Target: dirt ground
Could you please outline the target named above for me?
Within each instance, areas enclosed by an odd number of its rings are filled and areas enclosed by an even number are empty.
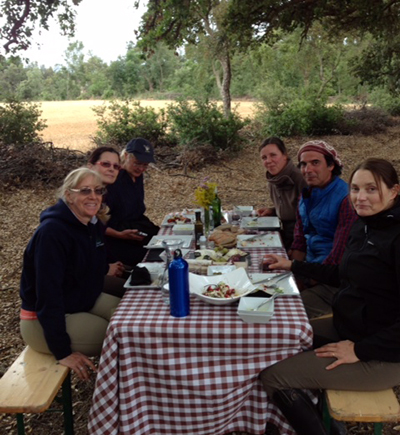
[[[37,225],[40,212],[54,202],[54,190],[22,189],[14,191],[0,191],[0,375],[9,367],[24,346],[19,335],[18,321],[20,304],[18,290],[22,256],[25,247]],[[179,170],[161,170],[156,167],[149,170],[146,179],[146,203],[149,217],[159,224],[167,212],[194,206],[194,190],[205,176],[218,183],[218,190],[224,208],[228,209],[235,205],[247,205],[260,206],[268,202],[264,172],[259,161],[256,145],[245,149],[240,155],[227,162],[218,162],[200,171],[185,175]],[[350,172],[356,164],[367,157],[375,156],[390,159],[400,172],[400,126],[389,128],[387,133],[368,137],[358,136],[334,136],[323,138],[337,149],[345,165],[343,178],[347,179]],[[87,419],[95,375],[86,383],[73,379],[73,397],[76,435],[87,435]],[[29,415],[26,419],[27,433],[38,435],[62,434],[62,416],[52,415]],[[16,433],[15,417],[0,415],[0,435],[12,433]],[[312,138],[303,137],[290,139],[286,141],[290,154],[294,157],[299,145]],[[348,425],[349,434],[373,434],[371,425]],[[385,424],[384,435],[397,434],[400,428],[397,424]]]

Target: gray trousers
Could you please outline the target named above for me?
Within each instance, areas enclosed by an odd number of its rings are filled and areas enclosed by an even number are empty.
[[[301,295],[305,309],[309,319],[312,319],[332,312],[332,303],[335,294],[340,288],[331,286],[324,284],[317,284],[317,285],[304,289],[306,290],[301,291]]]
[[[66,329],[71,341],[71,348],[73,352],[80,352],[87,356],[96,356],[100,355],[108,324],[111,317],[121,299],[104,293],[101,293],[92,309],[88,312],[83,312],[65,315]],[[51,354],[46,342],[42,328],[38,320],[20,320],[20,329],[23,340],[36,351],[44,353]]]
[[[315,356],[314,351],[306,351],[286,359],[271,366],[261,372],[260,379],[267,394],[271,399],[276,390],[291,389],[330,389],[364,391],[372,391],[386,389],[400,384],[400,363],[384,362],[380,361],[358,362],[350,364],[343,364],[329,371],[324,368],[333,362],[336,358],[322,358]],[[332,323],[332,318],[312,321],[316,342],[337,342],[339,339]]]

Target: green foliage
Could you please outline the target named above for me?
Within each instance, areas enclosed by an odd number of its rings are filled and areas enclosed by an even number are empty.
[[[344,110],[339,106],[328,107],[319,100],[312,99],[308,100],[302,99],[297,99],[289,104],[280,106],[269,110],[264,106],[259,107],[255,117],[256,123],[259,127],[263,136],[272,135],[282,136],[309,135],[324,135],[338,133],[338,125],[343,123]]]
[[[216,150],[236,150],[240,148],[241,140],[237,132],[248,122],[243,120],[233,111],[227,119],[215,103],[205,101],[197,100],[192,104],[187,101],[180,100],[177,104],[172,104],[168,107],[167,111],[170,128],[170,136],[182,146],[195,147],[199,145],[210,145]]]
[[[113,101],[109,104],[92,108],[98,117],[97,124],[99,129],[95,138],[96,143],[112,143],[119,146],[123,146],[131,139],[135,137],[141,137],[145,138],[156,145],[163,142],[165,139],[167,124],[165,117],[165,112],[161,109],[158,113],[154,108],[141,106],[140,102],[128,100],[123,101]]]
[[[369,100],[375,107],[382,109],[388,113],[393,116],[400,116],[400,97],[398,97],[391,95],[386,91],[380,88],[373,90],[370,95]]]
[[[8,145],[14,144],[19,145],[36,142],[40,140],[39,136],[39,132],[43,130],[47,127],[44,121],[40,119],[42,113],[37,104],[27,103],[22,102],[15,99],[9,99],[4,105],[0,106],[0,141],[5,144]]]

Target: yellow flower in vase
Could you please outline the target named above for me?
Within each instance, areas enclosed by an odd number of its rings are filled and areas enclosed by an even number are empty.
[[[200,206],[204,208],[204,228],[206,237],[208,237],[210,230],[210,207],[215,197],[215,193],[217,186],[217,184],[209,181],[208,182],[206,178],[201,185],[196,189],[195,194],[195,203]]]
[[[208,210],[213,201],[215,197],[215,189],[217,188],[217,184],[212,182],[206,181],[208,179],[205,179],[203,183],[203,184],[198,187],[197,188],[195,192],[195,203],[200,206]]]

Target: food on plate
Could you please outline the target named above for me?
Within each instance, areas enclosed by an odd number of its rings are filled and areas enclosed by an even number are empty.
[[[216,245],[224,247],[229,248],[236,246],[237,240],[237,235],[245,233],[243,229],[241,229],[237,226],[229,224],[224,224],[215,228],[209,237],[209,241],[214,241]]]
[[[181,214],[177,214],[177,215],[172,216],[167,219],[167,222],[170,223],[178,224],[179,223],[191,223],[192,221],[191,219]]]
[[[243,257],[249,254],[236,248],[229,249],[217,247],[215,249],[211,249],[199,250],[195,251],[194,255],[197,260],[211,260],[216,263],[228,263],[226,262],[232,263],[238,261],[240,261]]]
[[[236,294],[236,290],[225,283],[224,282],[220,282],[217,284],[211,284],[207,285],[205,290],[203,293],[203,295],[214,298],[231,298],[239,295],[240,294]]]

